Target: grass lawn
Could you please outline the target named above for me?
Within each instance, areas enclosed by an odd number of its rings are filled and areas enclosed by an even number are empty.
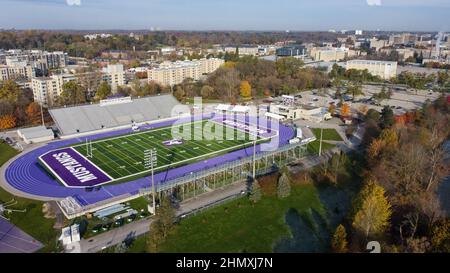
[[[343,141],[343,140],[336,130],[334,129],[323,129],[323,140],[336,141]],[[320,140],[321,130],[320,128],[311,128],[312,131],[318,140],[319,138]]]
[[[11,220],[9,221],[45,245],[39,252],[51,252],[56,250],[56,241],[58,233],[53,227],[55,220],[53,219],[48,219],[44,218],[44,214],[42,212],[42,208],[43,202],[36,201],[23,198],[15,197],[1,188],[0,189],[0,203],[7,202],[14,199],[19,203],[12,208],[20,210],[26,209],[26,212],[22,213],[18,212],[4,215]],[[0,166],[19,152],[4,143],[0,143]]]
[[[317,155],[318,155],[320,146],[320,142],[319,140],[315,140],[307,145],[307,150],[310,154]],[[331,144],[323,141],[322,144],[322,152],[333,148],[336,146],[333,144]]]
[[[0,166],[1,166],[11,158],[19,153],[19,152],[7,144],[2,142],[0,142]]]
[[[290,237],[291,231],[285,220],[286,215],[289,210],[294,209],[303,217],[310,219],[312,209],[324,217],[325,211],[319,199],[316,189],[313,185],[296,185],[292,187],[291,195],[287,198],[281,200],[274,196],[264,196],[258,203],[254,204],[244,197],[206,211],[198,215],[190,217],[180,222],[175,231],[163,244],[160,250],[162,252],[272,252],[277,243],[283,238]]]

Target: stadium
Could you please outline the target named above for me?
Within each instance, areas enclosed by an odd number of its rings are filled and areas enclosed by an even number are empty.
[[[22,196],[39,200],[55,200],[69,219],[138,197],[151,194],[151,168],[152,170],[156,194],[171,194],[182,200],[236,181],[242,181],[252,175],[252,170],[258,175],[262,175],[304,156],[306,152],[306,143],[297,138],[295,128],[282,124],[274,125],[269,121],[243,113],[224,114],[211,111],[198,115],[190,113],[173,113],[172,109],[179,107],[178,101],[171,95],[160,95],[136,99],[117,98],[96,104],[49,109],[60,139],[35,146],[10,161],[4,172],[4,178],[10,191],[18,193]],[[147,155],[150,150],[154,154],[149,164]]]

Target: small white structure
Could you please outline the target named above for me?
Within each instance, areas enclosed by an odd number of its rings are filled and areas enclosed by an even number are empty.
[[[227,104],[220,104],[215,108],[216,112],[221,113],[230,111],[232,108],[232,106]]]
[[[59,239],[63,244],[65,246],[70,245],[70,244],[79,242],[81,239],[80,237],[79,226],[80,225],[76,224],[69,227],[66,227],[62,229],[62,233]]]
[[[269,112],[267,112],[264,114],[266,118],[279,121],[282,121],[286,119],[284,116]]]
[[[215,109],[217,113],[228,113],[245,114],[250,112],[250,108],[249,106],[235,105],[235,106],[227,104],[219,104]]]
[[[17,130],[17,132],[18,136],[24,140],[24,142],[28,144],[49,141],[54,139],[54,134],[52,130],[48,129],[44,126],[36,126],[38,127],[34,127],[22,129]]]
[[[250,107],[246,106],[237,105],[233,107],[231,111],[235,113],[242,114],[244,114],[250,112]]]

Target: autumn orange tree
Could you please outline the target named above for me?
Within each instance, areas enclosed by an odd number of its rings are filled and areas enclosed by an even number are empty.
[[[16,119],[12,114],[8,114],[6,115],[0,116],[0,129],[10,129],[15,127],[16,125]]]
[[[240,88],[240,95],[245,98],[249,98],[251,95],[251,86],[249,82],[245,80],[243,81],[241,81]]]
[[[27,107],[25,111],[28,119],[31,124],[37,124],[40,122],[41,116],[40,107],[38,103],[34,102],[31,102]]]
[[[350,116],[350,106],[346,103],[344,103],[341,108],[341,115],[342,117],[346,117]]]

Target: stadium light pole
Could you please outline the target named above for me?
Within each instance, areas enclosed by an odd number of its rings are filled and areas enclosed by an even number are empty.
[[[155,196],[154,177],[154,167],[157,163],[156,149],[154,147],[153,149],[145,150],[144,153],[144,165],[146,169],[151,168],[151,179],[152,195],[152,199],[154,214],[156,214],[156,205]]]
[[[42,107],[43,101],[42,96],[42,92],[40,92],[40,104],[39,102],[40,106],[40,110],[41,114],[42,125],[45,127],[44,117],[43,112],[43,105]]]
[[[323,128],[321,128],[320,142],[319,147],[319,156],[321,156],[322,151],[322,147],[323,133]]]
[[[256,172],[256,140],[254,140],[253,151],[253,170],[252,174],[253,180],[255,180]]]

